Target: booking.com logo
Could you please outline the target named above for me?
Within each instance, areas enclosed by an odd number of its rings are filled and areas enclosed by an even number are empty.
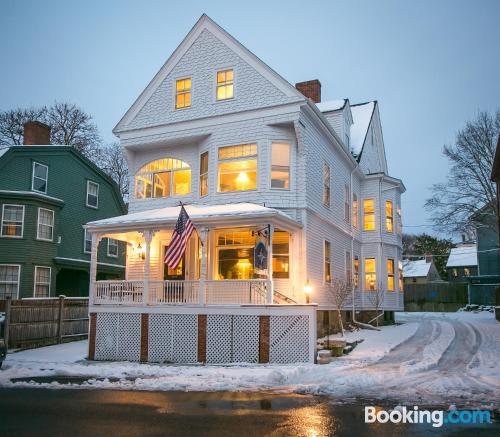
[[[491,412],[487,410],[453,410],[449,411],[437,410],[419,410],[418,405],[411,408],[404,406],[399,406],[389,411],[373,406],[365,406],[365,423],[386,423],[390,422],[396,424],[402,423],[417,424],[432,424],[433,427],[441,427],[445,424],[470,424],[491,423]]]

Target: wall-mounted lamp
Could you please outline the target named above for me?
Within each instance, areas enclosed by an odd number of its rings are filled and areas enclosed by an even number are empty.
[[[310,302],[310,295],[312,294],[313,288],[309,281],[310,280],[307,280],[305,285],[304,286],[304,292],[306,299],[306,303],[309,304]]]
[[[143,260],[145,259],[145,250],[142,246],[141,243],[136,243],[138,244],[134,247],[134,251],[137,255],[137,256]]]

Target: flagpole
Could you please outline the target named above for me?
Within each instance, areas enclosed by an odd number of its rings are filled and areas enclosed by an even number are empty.
[[[204,245],[202,240],[199,234],[197,229],[194,225],[193,223],[194,231],[195,231],[200,242],[203,248]],[[179,205],[182,209],[184,206],[184,205],[182,201],[179,201]]]

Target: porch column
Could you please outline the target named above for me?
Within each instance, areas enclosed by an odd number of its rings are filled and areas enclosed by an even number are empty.
[[[90,278],[89,287],[89,307],[93,305],[95,297],[96,289],[97,272],[98,254],[98,247],[100,242],[102,238],[102,234],[92,233],[91,236],[91,256],[90,263],[89,280]]]
[[[205,305],[205,282],[207,278],[207,251],[208,229],[205,228],[198,232],[201,245],[202,243],[201,252],[200,269],[199,290],[199,301],[200,305]]]
[[[267,291],[267,295],[266,304],[273,304],[274,289],[273,280],[273,266],[272,262],[273,254],[272,245],[273,247],[273,241],[274,225],[270,224],[268,228],[268,253],[267,266],[268,278]]]
[[[149,296],[149,283],[150,261],[150,250],[151,244],[154,234],[154,232],[150,230],[143,231],[143,233],[145,244],[144,276],[143,297],[143,305],[147,305]]]

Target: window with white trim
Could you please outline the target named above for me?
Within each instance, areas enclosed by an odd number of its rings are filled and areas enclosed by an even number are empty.
[[[326,283],[330,283],[331,281],[331,245],[329,241],[325,240],[324,243],[324,282]]]
[[[20,271],[20,265],[11,265],[5,264],[0,266],[0,299],[4,299],[7,297],[18,298],[19,293]]]
[[[114,239],[110,238],[108,238],[107,241],[107,256],[117,258],[118,256],[118,241]]]
[[[24,216],[25,209],[24,205],[4,204],[2,208],[1,236],[11,238],[23,238]]]
[[[353,227],[357,228],[358,226],[358,198],[356,193],[353,194],[352,211],[352,219]]]
[[[387,258],[387,289],[390,291],[395,291],[395,268],[394,259],[389,258],[388,260]]]
[[[85,229],[84,230],[84,253],[91,253],[92,249],[92,238],[90,233]]]
[[[386,232],[389,233],[393,233],[393,220],[394,222],[393,215],[393,202],[390,200],[386,200],[385,205],[386,225]]]
[[[375,258],[365,258],[365,264],[364,268],[365,272],[365,290],[375,290],[376,288],[376,280],[377,282],[376,273],[376,262]]]
[[[271,153],[272,157],[271,172],[271,188],[276,189],[290,189],[290,146],[286,143],[272,143],[272,148]]]
[[[245,145],[227,146],[218,148],[218,192],[229,192],[249,190],[253,190],[257,188],[257,144],[243,144]]]
[[[273,278],[285,279],[289,279],[289,256],[290,258],[289,249],[289,243],[290,237],[289,233],[285,231],[275,230],[272,237],[272,256],[273,274]]]
[[[35,266],[34,297],[41,298],[50,296],[51,274],[51,268],[42,266]]]
[[[37,239],[42,240],[49,241],[53,241],[54,221],[54,211],[42,208],[38,208],[37,236]]]
[[[357,256],[355,256],[354,261],[354,287],[357,289],[359,286],[359,257]]]
[[[400,259],[398,262],[398,279],[399,291],[402,292],[404,291],[403,269],[403,263]]]
[[[176,80],[176,86],[175,107],[176,109],[185,108],[191,106],[191,78],[186,78],[182,79]]]
[[[205,197],[208,193],[208,160],[209,156],[208,151],[201,154],[200,157],[200,197]]]
[[[326,163],[324,163],[323,168],[323,205],[327,207],[331,206],[330,205],[330,192],[331,188],[330,187],[331,183],[330,176],[330,166]]]
[[[47,192],[48,168],[48,166],[37,162],[33,162],[32,175],[32,191],[34,191],[46,194]]]
[[[165,198],[165,197],[186,195],[191,192],[191,170],[189,164],[181,160],[170,158],[163,158],[151,162],[140,168],[135,177],[135,195],[136,199],[156,198]]]
[[[217,73],[216,98],[219,102],[220,100],[224,100],[233,98],[234,94],[234,72],[231,68],[227,70],[219,71]]]
[[[99,188],[99,184],[95,182],[88,180],[87,183],[86,205],[87,206],[93,208],[98,208]]]

